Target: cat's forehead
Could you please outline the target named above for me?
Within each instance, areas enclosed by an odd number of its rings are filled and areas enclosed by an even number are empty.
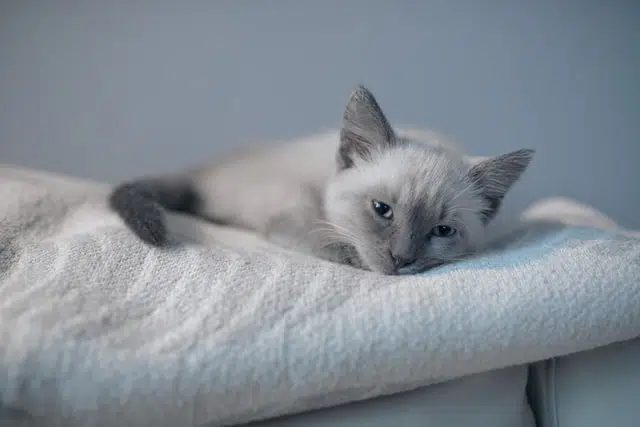
[[[408,205],[417,204],[428,205],[444,204],[452,201],[464,188],[467,184],[465,177],[466,167],[462,159],[456,157],[445,151],[409,146],[393,150],[389,150],[377,159],[375,169],[378,174],[378,185],[383,186],[396,203]]]

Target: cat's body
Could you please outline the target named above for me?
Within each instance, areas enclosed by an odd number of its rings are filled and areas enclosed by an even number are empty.
[[[235,153],[214,163],[171,176],[138,180],[117,187],[110,198],[111,205],[139,237],[151,244],[163,245],[166,235],[161,207],[190,213],[216,222],[254,230],[276,244],[333,261],[388,274],[414,273],[473,253],[483,245],[485,226],[497,210],[506,191],[516,181],[531,159],[532,151],[523,150],[483,161],[466,156],[434,134],[420,131],[392,129],[371,93],[361,87],[350,95],[341,130],[295,141]]]

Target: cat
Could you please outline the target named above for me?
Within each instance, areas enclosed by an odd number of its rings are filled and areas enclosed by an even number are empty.
[[[340,130],[311,138],[236,153],[216,163],[165,176],[142,178],[117,185],[109,197],[109,204],[137,236],[150,245],[163,246],[168,241],[163,209],[187,213],[216,222],[255,231],[277,245],[310,254],[323,259],[387,275],[413,274],[469,256],[482,248],[485,230],[500,208],[505,195],[532,161],[534,150],[523,149],[492,157],[479,158],[468,156],[428,131],[393,129],[372,93],[365,87],[359,86],[349,95]]]

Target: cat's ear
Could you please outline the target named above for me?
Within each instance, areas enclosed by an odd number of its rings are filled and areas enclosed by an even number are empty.
[[[350,95],[343,116],[343,122],[340,137],[340,144],[337,156],[339,170],[352,167],[356,158],[368,159],[374,150],[380,150],[394,145],[396,141],[394,132],[372,93],[363,86],[358,86]]]
[[[534,150],[528,149],[522,149],[495,157],[483,158],[476,161],[469,171],[468,176],[472,182],[476,183],[487,203],[487,207],[483,213],[485,221],[491,220],[496,214],[506,193],[520,177],[530,163],[534,155]]]

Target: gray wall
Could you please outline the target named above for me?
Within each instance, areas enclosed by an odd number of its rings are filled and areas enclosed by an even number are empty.
[[[0,0],[0,161],[114,182],[131,176],[162,171],[188,165],[247,140],[298,136],[338,125],[347,92],[357,83],[365,83],[375,92],[390,118],[398,123],[431,127],[456,139],[475,154],[493,154],[522,147],[536,148],[539,154],[526,177],[510,195],[512,206],[519,207],[541,196],[564,195],[595,205],[626,225],[640,227],[640,48],[640,3],[632,1],[574,0],[460,0],[406,1],[347,0],[249,1],[59,1]]]

